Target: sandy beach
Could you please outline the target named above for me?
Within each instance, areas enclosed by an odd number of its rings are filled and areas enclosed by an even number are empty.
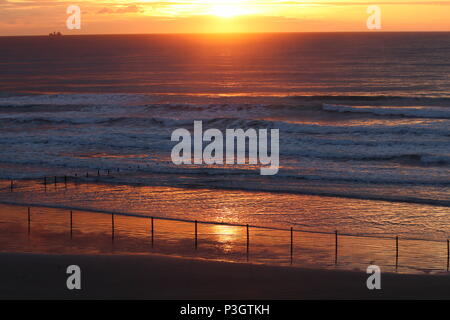
[[[314,270],[307,269],[205,261],[174,258],[155,255],[139,256],[91,255],[47,255],[0,253],[0,298],[5,299],[175,299],[403,299],[450,299],[450,277],[446,275],[416,275],[382,274],[382,290],[369,291],[366,286],[367,275],[363,272]],[[66,287],[66,267],[74,264],[80,266],[82,274],[82,290],[69,291]]]

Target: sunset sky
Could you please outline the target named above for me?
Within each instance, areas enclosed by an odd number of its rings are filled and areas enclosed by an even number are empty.
[[[302,32],[325,31],[367,31],[366,22],[368,15],[366,11],[369,5],[379,5],[382,10],[382,31],[450,31],[450,1],[388,0],[371,1],[359,0],[306,0],[302,1],[256,0],[147,0],[140,1],[124,0],[80,0],[76,1],[56,0],[0,0],[0,35],[32,35],[47,34],[52,31],[60,31],[65,34],[165,33],[225,32]],[[77,5],[82,9],[81,30],[70,30],[66,29],[67,9],[69,5]]]

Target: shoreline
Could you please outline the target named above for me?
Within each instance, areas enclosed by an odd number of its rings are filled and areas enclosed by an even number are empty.
[[[158,300],[171,299],[178,300],[201,299],[210,300],[231,299],[235,300],[254,299],[290,300],[295,299],[450,299],[450,277],[446,275],[413,275],[382,273],[381,278],[382,290],[368,290],[366,286],[367,273],[359,271],[323,270],[212,261],[178,258],[155,255],[138,256],[110,255],[57,255],[13,253],[0,253],[0,299],[141,299]],[[82,276],[81,280],[82,286],[81,290],[69,291],[66,286],[67,275],[66,268],[74,264],[80,266]]]
[[[300,188],[301,189],[266,189],[260,186],[237,187],[232,185],[202,185],[201,183],[196,185],[174,185],[170,184],[164,185],[165,187],[192,190],[215,190],[232,191],[248,193],[262,193],[288,195],[309,196],[355,200],[393,203],[412,205],[419,205],[443,208],[450,208],[450,201],[437,199],[415,198],[398,198],[385,196],[376,196],[365,194],[351,194],[322,191],[312,191]],[[155,187],[163,185],[155,185],[148,182],[134,182],[123,180],[118,177],[114,182],[103,178],[106,176],[95,176],[95,174],[90,178],[85,178],[82,176],[75,176],[69,175],[56,177],[63,179],[65,177],[72,180],[68,183],[80,184],[105,185],[113,186],[122,185],[132,187]],[[0,180],[8,183],[11,181],[29,181],[37,183],[42,179],[47,178],[44,176],[38,178],[34,177],[30,178],[10,179],[4,178],[0,178]],[[157,172],[145,173],[149,176],[158,175]],[[121,169],[122,174],[128,169]],[[97,169],[89,169],[95,172]],[[57,183],[61,185],[61,181]],[[48,185],[53,184],[49,182]]]

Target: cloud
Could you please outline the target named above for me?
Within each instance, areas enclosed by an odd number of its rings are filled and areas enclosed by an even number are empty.
[[[358,1],[351,0],[347,1],[343,0],[339,1],[317,0],[305,1],[276,1],[270,0],[266,1],[256,0],[252,3],[264,5],[327,5],[374,5],[374,4],[381,5],[409,5],[422,4],[426,5],[431,4],[431,5],[438,4],[450,4],[450,1],[446,0],[425,1],[423,0],[395,0],[393,1],[389,0],[367,1],[362,0]]]
[[[141,6],[134,4],[126,6],[122,6],[115,8],[110,8],[104,7],[98,11],[96,12],[99,14],[108,14],[127,13],[138,13],[143,12],[143,10]]]
[[[91,7],[100,8],[97,13],[102,14],[125,13],[140,13],[144,11],[143,8],[166,9],[186,7],[199,8],[212,5],[208,1],[174,0],[163,1],[141,0],[132,2],[125,0],[103,0],[98,1],[88,0],[78,0],[78,5],[85,7]],[[351,0],[347,1],[343,0],[339,1],[312,0],[297,1],[293,0],[278,1],[272,0],[248,0],[242,2],[242,5],[258,7],[287,8],[285,7],[318,6],[322,7],[331,6],[365,6],[372,5],[376,2],[363,0],[359,1],[355,0]],[[18,1],[0,0],[0,7],[10,9],[19,8],[42,8],[58,6],[68,6],[74,3],[69,0],[24,0]],[[450,5],[450,0],[432,0],[428,1],[420,0],[377,0],[376,5],[403,5],[407,6],[420,5],[427,5],[431,6],[442,5]],[[227,4],[226,0],[222,3]]]

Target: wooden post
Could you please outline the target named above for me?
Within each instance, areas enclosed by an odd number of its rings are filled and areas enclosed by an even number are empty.
[[[396,270],[398,267],[399,251],[399,238],[400,237],[396,236]]]
[[[195,249],[199,248],[198,247],[198,223],[196,219],[195,221]]]
[[[74,237],[73,236],[73,213],[71,209],[70,214],[70,238]]]
[[[64,176],[64,182],[66,189],[67,187],[67,176]]]
[[[44,178],[44,186],[48,185],[47,184],[47,180],[45,176]]]
[[[154,219],[155,218],[151,217],[151,242],[153,248],[154,240]]]
[[[115,235],[115,227],[114,214],[112,214],[111,217],[112,221],[111,219],[112,225],[112,241],[114,241]]]
[[[450,263],[450,241],[448,238],[446,242],[447,242],[447,272],[449,271]]]
[[[30,236],[31,230],[31,210],[29,206],[28,208],[28,236]]]
[[[335,263],[337,266],[338,262],[338,230],[336,230],[335,233]]]
[[[293,227],[291,227],[290,232],[290,262],[292,266],[293,263]]]
[[[12,193],[13,189],[13,180],[11,180],[10,183],[10,190]]]
[[[247,223],[246,227],[247,243],[247,252],[246,250],[247,256],[247,261],[249,258],[249,242],[250,238],[249,233],[249,226]]]

